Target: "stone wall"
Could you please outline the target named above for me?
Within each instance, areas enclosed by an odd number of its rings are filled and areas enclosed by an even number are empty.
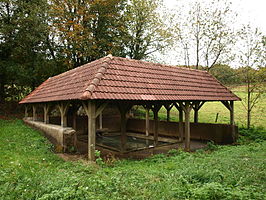
[[[32,121],[32,118],[24,118],[23,121],[30,126],[34,128],[43,132],[52,143],[56,145],[60,145],[63,149],[65,151],[67,151],[68,147],[72,147],[76,145],[74,144],[76,131],[73,128],[69,127],[62,127],[58,125],[50,124],[46,124],[42,122],[38,121]]]

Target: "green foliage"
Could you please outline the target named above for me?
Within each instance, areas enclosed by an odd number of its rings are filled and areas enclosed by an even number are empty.
[[[19,1],[15,0],[5,0],[0,2],[0,100],[11,100],[4,97],[8,97],[12,100],[18,100],[28,92],[28,88],[33,89],[50,76],[58,71],[57,68],[61,66],[56,64],[56,60],[50,58],[49,50],[51,50],[49,40],[48,20],[47,15],[48,4],[46,0],[37,0],[33,1],[23,0]]]
[[[125,26],[126,34],[124,40],[126,50],[126,54],[131,58],[140,60],[141,59],[146,58],[151,54],[155,52],[162,51],[171,45],[173,41],[173,38],[169,30],[170,28],[166,26],[165,20],[168,20],[165,13],[163,17],[162,13],[162,9],[160,14],[159,12],[159,8],[162,8],[163,5],[161,0],[130,0],[126,7],[124,15]],[[169,17],[169,12],[167,14]]]
[[[218,80],[223,84],[227,85],[238,84],[242,83],[238,74],[237,75],[237,70],[234,69],[227,65],[216,65],[212,68],[211,68],[209,72]]]
[[[207,143],[207,145],[206,150],[209,151],[214,151],[218,150],[219,146],[213,143],[215,142],[211,141]]]
[[[243,127],[242,126],[239,130],[240,137],[238,141],[239,143],[243,144],[253,142],[265,141],[266,139],[266,129],[262,127],[252,127],[248,129]]]
[[[101,152],[99,150],[95,150],[95,157],[96,159],[95,160],[98,165],[103,166],[104,165],[104,161],[103,160],[100,156],[101,156]]]
[[[158,11],[162,1],[140,0],[132,0],[128,1],[118,0],[104,0],[92,1],[86,0],[82,1],[78,0],[36,0],[32,1],[24,0],[4,0],[0,2],[0,101],[18,101],[48,78],[57,74],[68,70],[110,54],[124,57],[128,56],[137,59],[142,59],[154,52],[164,50],[171,42],[170,35]]]

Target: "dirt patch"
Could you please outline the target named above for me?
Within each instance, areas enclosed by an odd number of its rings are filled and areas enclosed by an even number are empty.
[[[5,120],[12,120],[10,118],[6,116],[0,115],[0,119]]]
[[[82,161],[86,162],[86,155],[74,154],[61,153],[57,153],[56,155],[63,159],[65,161]]]

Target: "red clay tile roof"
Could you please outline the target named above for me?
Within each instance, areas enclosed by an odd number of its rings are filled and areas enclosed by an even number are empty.
[[[128,100],[168,100],[172,101],[185,100],[204,100],[208,101],[229,100],[240,100],[240,99],[208,73],[205,71],[189,69],[181,67],[177,67],[158,64],[142,61],[117,57],[108,56],[69,71],[63,73],[48,79],[19,103],[31,103],[78,99],[82,100],[91,99],[105,99]]]

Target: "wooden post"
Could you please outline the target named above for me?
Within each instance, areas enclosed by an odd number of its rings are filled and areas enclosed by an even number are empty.
[[[146,132],[146,136],[149,136],[149,108],[146,108],[146,124],[145,122],[146,129],[145,127]]]
[[[230,124],[232,128],[232,133],[233,141],[236,141],[237,138],[235,130],[234,121],[234,101],[230,101],[230,104],[229,101],[221,101],[224,105],[230,112]]]
[[[185,150],[188,151],[190,150],[190,120],[189,122],[190,118],[189,104],[187,101],[185,104]]]
[[[179,141],[181,141],[182,142],[184,138],[183,122],[183,111],[181,107],[179,109]]]
[[[194,106],[192,106],[192,107],[194,111],[194,123],[198,123],[198,112],[200,108],[204,105],[205,101],[199,102],[200,101],[196,101],[194,104]]]
[[[120,130],[121,134],[121,150],[123,153],[126,149],[127,136],[126,131],[126,113],[125,109],[120,109],[121,119],[120,127],[122,128]]]
[[[167,104],[163,106],[166,108],[167,112],[167,122],[171,121],[170,120],[170,112],[172,108],[174,105],[175,104],[170,105],[172,104]]]
[[[157,146],[158,144],[158,111],[154,111],[154,145]]]
[[[44,104],[43,108],[44,110],[44,122],[45,124],[49,124],[49,105],[48,104]]]
[[[179,105],[176,103],[174,103],[174,104],[176,108],[179,112],[179,116],[178,127],[178,134],[179,142],[182,142],[184,138],[184,134],[183,121],[183,110],[181,104],[183,103],[179,103]]]
[[[131,105],[127,103],[119,103],[118,106],[120,112],[121,120],[120,126],[121,138],[121,150],[123,153],[126,149],[127,138],[126,129],[127,118],[126,117],[127,112],[131,109],[132,105]]]
[[[89,101],[88,104],[88,160],[90,161],[94,161],[95,159],[95,148],[96,144],[95,144],[96,122],[96,106],[94,101]]]
[[[25,105],[25,116],[23,117],[27,118],[28,116],[28,105]]]
[[[158,113],[161,107],[161,105],[154,105],[153,109],[154,117],[154,146],[157,146],[158,144]]]
[[[88,117],[88,159],[89,161],[93,161],[95,160],[95,156],[96,136],[96,119],[107,105],[107,103],[102,104],[100,107],[96,108],[96,102],[92,100],[88,101],[88,103],[82,101],[83,107]]]
[[[34,105],[32,106],[33,114],[33,121],[37,121],[36,107],[36,105]]]
[[[198,123],[198,110],[196,108],[194,111],[194,123]]]
[[[61,126],[63,127],[67,127],[67,113],[69,105],[69,103],[65,103],[61,102],[61,104],[60,102],[58,106],[61,116]]]
[[[180,104],[180,105],[184,111],[185,113],[185,151],[190,151],[190,112],[193,106],[194,105],[189,102],[185,102],[185,104],[181,103]]]
[[[103,118],[102,111],[99,115],[99,126],[101,130],[103,127]]]
[[[167,122],[169,122],[170,118],[170,109],[167,109]]]
[[[77,112],[80,106],[73,103],[72,106],[72,128],[75,130],[77,130]]]
[[[237,138],[235,130],[234,117],[234,101],[230,101],[230,108],[231,106],[230,113],[230,124],[232,127],[232,133],[233,139],[235,142]]]

